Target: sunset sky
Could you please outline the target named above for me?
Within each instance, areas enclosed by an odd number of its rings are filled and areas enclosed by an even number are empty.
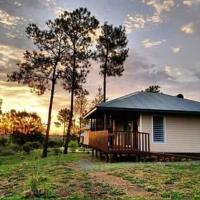
[[[35,94],[31,93],[28,87],[19,85],[16,83],[8,83],[6,80],[6,75],[16,69],[16,63],[22,58],[24,50],[33,48],[31,41],[26,38],[25,31],[25,27],[30,23],[36,23],[42,28],[48,19],[52,19],[59,15],[63,10],[72,10],[79,7],[87,7],[91,12],[102,23],[106,21],[115,25],[123,25],[126,27],[128,39],[129,56],[125,64],[125,71],[123,76],[118,78],[109,78],[108,83],[108,98],[111,99],[125,94],[144,89],[150,85],[159,84],[163,93],[174,95],[181,93],[187,98],[200,101],[200,0],[0,0],[0,97],[3,98],[3,112],[12,109],[20,110],[35,111],[40,114],[45,123],[48,109],[49,93],[39,97]],[[93,63],[86,86],[90,93],[88,98],[91,100],[96,92],[98,87],[102,85],[102,79],[99,74],[98,64]],[[69,94],[57,86],[55,97],[53,117],[54,122],[57,111],[62,108],[68,106]]]

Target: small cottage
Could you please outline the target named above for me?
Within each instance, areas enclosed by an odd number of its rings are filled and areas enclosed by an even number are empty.
[[[136,92],[101,104],[97,106],[92,110],[86,114],[85,118],[90,120],[90,128],[84,132],[82,143],[99,151],[104,153],[121,154],[164,153],[185,154],[196,154],[200,155],[200,102],[187,99],[184,99],[183,95],[173,96],[161,93],[140,92]]]

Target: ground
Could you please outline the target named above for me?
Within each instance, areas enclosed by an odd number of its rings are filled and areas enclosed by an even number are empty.
[[[200,199],[200,162],[196,161],[163,163],[141,163],[129,162],[107,163],[96,160],[89,154],[85,152],[81,153],[71,153],[68,155],[54,155],[52,150],[48,158],[43,159],[39,157],[41,152],[37,151],[27,155],[21,153],[14,155],[0,157],[0,199],[7,200],[32,199],[85,200],[154,200],[196,200]]]

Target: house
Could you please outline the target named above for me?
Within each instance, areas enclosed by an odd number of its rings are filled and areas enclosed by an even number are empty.
[[[145,154],[149,153],[192,154],[200,155],[200,102],[184,99],[183,95],[173,96],[161,93],[155,93],[145,92],[136,92],[101,104],[97,106],[92,110],[86,114],[85,118],[90,120],[90,128],[84,133],[83,143],[102,153],[108,154]]]

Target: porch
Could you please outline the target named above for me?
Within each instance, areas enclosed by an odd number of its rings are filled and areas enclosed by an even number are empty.
[[[112,133],[109,133],[108,130],[103,130],[101,131],[88,131],[86,132],[84,137],[89,139],[88,140],[88,146],[94,149],[103,153],[110,154],[142,154],[149,153],[150,151],[150,140],[149,135],[148,133],[138,132],[134,132],[116,131]]]

